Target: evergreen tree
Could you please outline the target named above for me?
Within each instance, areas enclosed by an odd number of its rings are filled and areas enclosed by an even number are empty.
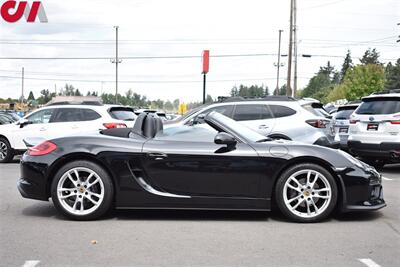
[[[27,100],[30,101],[35,100],[35,98],[32,91],[30,91],[29,95]]]
[[[400,89],[400,57],[398,60],[397,58],[396,64],[393,66],[391,62],[388,63],[385,69],[386,81],[385,85],[385,89]]]
[[[342,82],[346,74],[347,70],[354,66],[352,61],[351,54],[350,50],[349,49],[344,60],[344,64],[343,62],[342,68],[340,72],[340,82]]]
[[[379,54],[375,48],[371,50],[370,48],[367,50],[366,50],[363,56],[360,60],[361,63],[365,65],[370,64],[382,65],[379,61]]]

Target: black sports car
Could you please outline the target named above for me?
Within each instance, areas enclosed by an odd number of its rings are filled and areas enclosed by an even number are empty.
[[[290,219],[300,222],[318,222],[330,215],[335,208],[345,211],[366,210],[376,210],[385,206],[382,193],[381,176],[375,169],[339,150],[287,141],[273,141],[216,112],[212,112],[202,119],[207,122],[163,130],[160,119],[151,114],[142,113],[137,119],[134,128],[110,129],[96,135],[60,138],[44,142],[29,149],[23,156],[21,162],[21,177],[18,188],[23,197],[47,201],[51,197],[56,208],[67,217],[78,220],[87,220],[99,218],[114,206],[119,209],[134,209],[139,208],[247,210],[269,211],[274,204]]]

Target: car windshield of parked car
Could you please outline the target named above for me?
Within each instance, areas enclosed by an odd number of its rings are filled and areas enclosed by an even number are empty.
[[[353,109],[346,109],[338,111],[336,115],[335,114],[335,119],[340,120],[347,120],[349,119],[351,114],[354,112],[355,108]]]
[[[233,131],[235,133],[248,141],[253,142],[260,142],[268,140],[265,136],[264,136],[236,121],[232,119],[217,112],[213,111],[208,115],[210,119],[222,125],[223,128],[227,128],[229,131]]]
[[[111,108],[109,111],[110,116],[115,119],[119,120],[130,121],[134,121],[136,118],[137,117],[133,110],[128,108]]]
[[[372,115],[374,114],[379,115],[390,114],[399,113],[400,111],[400,98],[399,98],[395,100],[393,99],[382,99],[370,100],[363,102],[360,106],[355,112],[356,114],[363,115]]]

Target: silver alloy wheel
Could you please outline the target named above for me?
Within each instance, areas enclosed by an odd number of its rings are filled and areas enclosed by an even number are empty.
[[[0,160],[4,160],[7,156],[8,149],[6,144],[4,142],[0,141]]]
[[[308,169],[296,172],[289,177],[286,182],[283,189],[283,196],[286,207],[294,214],[303,218],[313,218],[324,212],[330,204],[332,197],[332,190],[329,182],[325,176],[316,170]]]
[[[62,176],[57,185],[57,197],[62,207],[67,211],[75,215],[86,215],[95,211],[101,204],[104,198],[104,186],[103,182],[97,173],[88,168],[82,167],[76,167],[65,172]]]

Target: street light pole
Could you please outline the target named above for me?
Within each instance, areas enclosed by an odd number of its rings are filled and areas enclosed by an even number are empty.
[[[294,4],[293,18],[294,24],[293,28],[294,42],[294,80],[292,93],[292,97],[295,97],[297,93],[297,21],[297,0],[293,0]]]
[[[114,27],[116,30],[116,55],[115,59],[112,59],[111,62],[116,64],[116,83],[115,100],[115,104],[118,104],[118,64],[122,62],[123,61],[119,59],[118,54],[118,32],[119,26],[114,26]]]
[[[291,80],[291,68],[292,60],[293,40],[292,41],[293,34],[293,16],[294,0],[291,0],[290,11],[290,20],[289,39],[289,44],[288,59],[288,63],[287,82],[287,96],[291,96],[292,95]]]
[[[281,46],[281,35],[283,31],[284,30],[279,30],[279,38],[278,51],[278,55],[277,72],[277,83],[275,93],[275,95],[278,95],[279,93],[279,82],[280,68]]]
[[[23,103],[24,101],[24,67],[22,67],[22,80],[21,95],[21,101],[19,102]]]

